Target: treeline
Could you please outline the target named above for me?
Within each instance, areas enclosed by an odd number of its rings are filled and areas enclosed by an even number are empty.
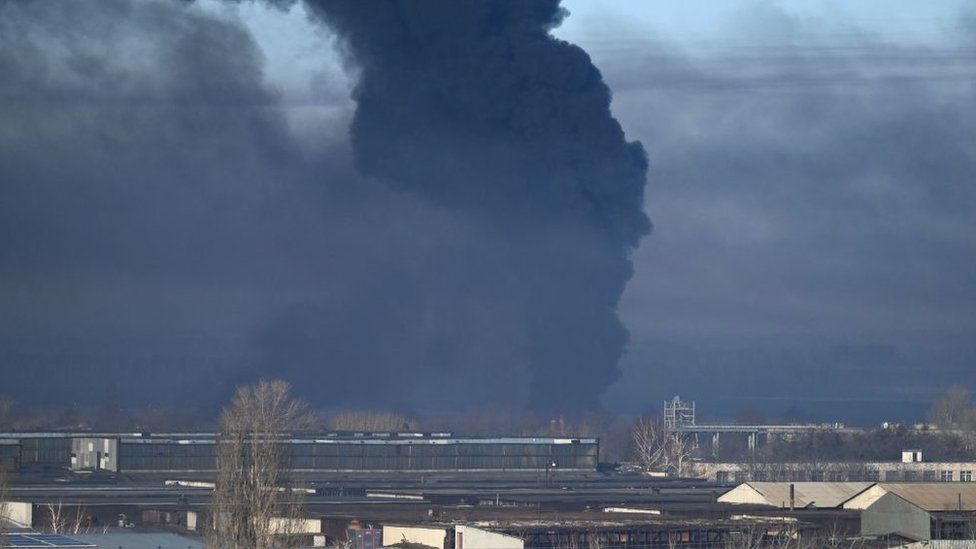
[[[758,447],[754,459],[765,461],[792,462],[875,461],[890,461],[899,459],[903,450],[912,449],[921,450],[923,458],[928,461],[963,461],[976,459],[976,451],[969,437],[960,433],[936,431],[901,426],[893,428],[880,428],[858,433],[840,433],[829,431],[815,431],[789,437],[774,437]],[[746,461],[750,459],[748,450],[740,450],[736,455],[724,455],[722,460],[735,461]]]
[[[957,385],[950,388],[945,394],[935,401],[927,416],[928,422],[942,430],[948,430],[966,433],[976,432],[976,405],[970,391],[964,387]]]
[[[976,403],[967,389],[956,385],[935,401],[927,416],[927,423],[916,425],[890,425],[851,433],[825,429],[793,434],[781,434],[759,439],[757,448],[753,451],[749,447],[746,434],[722,434],[718,448],[711,447],[711,439],[693,439],[693,459],[743,463],[805,463],[891,461],[900,459],[901,451],[911,449],[920,450],[925,461],[976,461]],[[647,449],[641,451],[640,444],[635,444],[632,455],[635,462],[646,461]],[[641,439],[639,422],[632,431],[637,439]]]
[[[920,450],[925,461],[966,461],[976,459],[976,406],[969,391],[961,386],[954,386],[936,400],[927,415],[927,424],[912,426],[899,425],[873,429],[859,433],[840,433],[828,430],[811,432],[791,437],[774,437],[758,449],[757,458],[769,461],[787,462],[794,461],[888,461],[899,459],[903,450],[912,449]],[[743,460],[748,459],[748,452],[740,450],[739,455],[733,457]]]

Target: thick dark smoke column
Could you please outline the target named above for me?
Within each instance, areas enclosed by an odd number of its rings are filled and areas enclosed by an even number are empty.
[[[622,129],[610,112],[610,92],[584,50],[549,35],[565,14],[556,1],[413,1],[307,0],[312,12],[340,36],[352,63],[361,71],[353,96],[358,106],[351,130],[357,167],[363,174],[424,197],[433,204],[480,220],[503,240],[510,255],[494,281],[522,303],[529,347],[523,350],[532,373],[530,406],[543,413],[596,408],[599,394],[618,377],[617,364],[627,341],[627,333],[616,314],[616,304],[632,271],[629,254],[651,226],[642,209],[647,159],[640,143],[626,141]]]

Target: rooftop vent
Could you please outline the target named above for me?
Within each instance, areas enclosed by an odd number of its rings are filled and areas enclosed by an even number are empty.
[[[902,450],[902,463],[917,463],[922,462],[922,455],[920,450]]]

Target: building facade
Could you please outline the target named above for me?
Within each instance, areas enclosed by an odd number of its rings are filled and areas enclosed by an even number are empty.
[[[976,471],[976,462],[821,462],[799,463],[697,463],[698,476],[717,483],[770,482],[944,482],[973,482]]]
[[[489,438],[459,438],[447,435],[410,434],[391,436],[364,435],[360,436],[296,436],[281,440],[286,449],[288,470],[299,473],[344,472],[533,471],[595,471],[600,457],[598,439],[517,437]],[[128,473],[212,473],[217,467],[216,437],[181,437],[175,436],[160,436],[77,437],[73,439],[71,467],[77,470],[99,470]]]

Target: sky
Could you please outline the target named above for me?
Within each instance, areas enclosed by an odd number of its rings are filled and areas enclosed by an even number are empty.
[[[143,390],[151,403],[210,402],[242,379],[271,372],[283,375],[330,405],[436,409],[492,402],[521,403],[530,398],[516,343],[524,336],[504,295],[471,293],[461,279],[476,279],[503,257],[489,226],[356,175],[347,130],[357,107],[350,94],[359,70],[301,4],[286,11],[260,3],[111,1],[96,10],[34,3],[0,25],[0,65],[13,75],[0,89],[8,99],[0,141],[0,226],[9,239],[0,259],[4,383],[23,401],[81,406]],[[629,139],[642,142],[649,164],[643,206],[654,227],[632,254],[633,272],[616,308],[630,338],[617,377],[598,398],[607,409],[626,414],[654,410],[674,393],[697,401],[699,413],[716,419],[754,411],[770,419],[869,422],[919,419],[933,398],[954,383],[976,386],[976,230],[971,214],[976,201],[976,13],[963,2],[828,2],[564,1],[569,16],[551,33],[585,49],[613,94],[611,109]],[[463,267],[436,268],[445,257],[462,258]],[[384,364],[366,372],[344,364]]]
[[[973,26],[963,2],[751,2],[639,3],[639,9],[609,13],[596,3],[567,4],[572,13],[562,34],[589,50],[615,93],[614,111],[630,134],[647,145],[651,160],[646,207],[656,228],[635,256],[636,273],[620,305],[633,339],[621,382],[610,390],[607,401],[628,402],[636,386],[661,399],[673,392],[699,400],[699,409],[732,415],[743,409],[759,410],[771,419],[795,415],[827,421],[843,418],[864,421],[920,417],[932,396],[952,383],[973,384],[973,229],[968,212],[973,200]]]

